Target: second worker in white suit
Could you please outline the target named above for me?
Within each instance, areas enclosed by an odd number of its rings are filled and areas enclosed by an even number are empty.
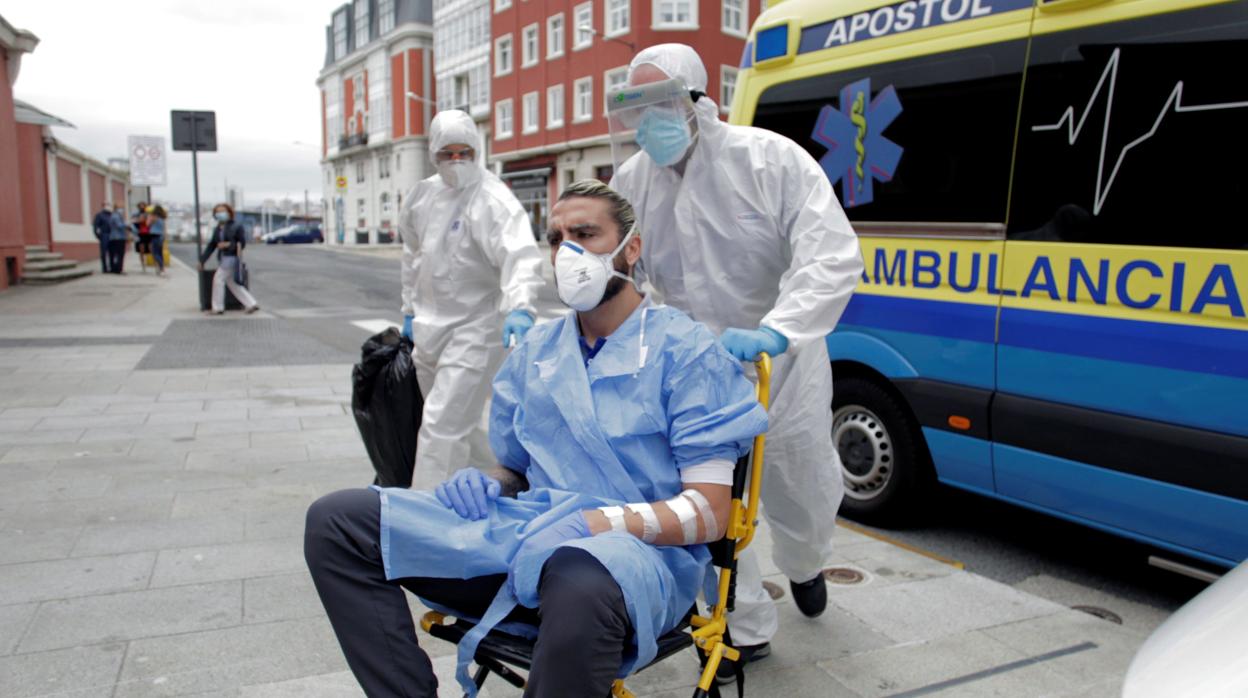
[[[761,495],[772,538],[774,563],[790,580],[791,593],[801,612],[818,616],[826,607],[826,588],[820,571],[831,562],[831,540],[843,491],[841,466],[831,438],[832,376],[824,338],[835,326],[863,270],[857,238],[819,164],[796,143],[773,132],[720,122],[718,106],[706,95],[707,75],[701,59],[690,46],[665,43],[639,52],[630,63],[628,90],[609,97],[610,125],[618,167],[612,185],[633,204],[647,240],[637,269],[670,303],[722,335],[720,340],[733,356],[747,362],[764,350],[774,357],[767,458]],[[736,609],[729,622],[733,640],[747,661],[765,656],[778,625],[777,610],[763,587],[757,558],[751,548],[740,557]],[[727,662],[721,665],[721,679],[733,674]]]
[[[481,422],[491,383],[508,343],[519,340],[533,323],[537,296],[542,286],[541,259],[527,214],[509,188],[483,165],[479,133],[471,116],[457,109],[437,113],[430,128],[430,156],[438,173],[420,182],[405,198],[398,225],[402,240],[402,306],[405,332],[414,342],[413,358],[424,401],[422,424],[418,436],[413,488],[433,488],[457,470],[471,464],[485,466],[495,464]]]

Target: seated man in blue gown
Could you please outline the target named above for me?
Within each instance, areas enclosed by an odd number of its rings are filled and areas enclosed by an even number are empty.
[[[728,518],[734,463],[767,427],[766,415],[741,367],[710,331],[675,309],[651,304],[631,278],[642,247],[631,205],[607,186],[589,179],[565,189],[551,213],[549,236],[560,298],[576,312],[533,328],[508,357],[494,381],[489,440],[500,465],[487,473],[467,467],[432,492],[377,488],[340,491],[320,499],[308,510],[304,557],[351,669],[369,696],[436,696],[437,682],[428,657],[418,643],[404,588],[434,607],[482,620],[460,645],[458,680],[473,694],[466,670],[479,638],[500,622],[536,625],[536,642],[526,696],[607,696],[613,680],[647,664],[656,654],[656,639],[680,623],[701,587],[711,559],[704,543],[721,538]]]

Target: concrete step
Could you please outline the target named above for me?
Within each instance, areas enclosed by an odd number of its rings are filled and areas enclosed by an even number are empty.
[[[71,269],[78,266],[78,262],[61,258],[59,254],[55,258],[32,261],[28,260],[23,268],[25,275],[34,272],[46,272],[64,269]]]
[[[70,268],[45,271],[25,272],[22,277],[22,283],[32,285],[47,285],[60,283],[92,275],[93,271],[91,266],[84,264],[77,264]]]
[[[33,252],[27,251],[26,255],[26,262],[34,262],[58,260],[63,258],[64,254],[44,251],[39,251]]]
[[[28,254],[33,253],[45,253],[49,252],[49,248],[47,246],[39,245],[29,245],[25,246],[25,250]]]

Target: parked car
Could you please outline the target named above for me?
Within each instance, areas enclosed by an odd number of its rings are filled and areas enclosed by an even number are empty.
[[[309,226],[296,225],[281,228],[264,235],[263,239],[266,244],[289,244],[312,243],[324,243],[322,231],[319,226]]]
[[[1248,563],[1241,564],[1183,606],[1153,632],[1137,652],[1125,678],[1122,698],[1238,698],[1248,694]]]

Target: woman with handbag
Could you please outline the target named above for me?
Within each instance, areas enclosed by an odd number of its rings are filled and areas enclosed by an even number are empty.
[[[246,268],[242,261],[242,251],[246,244],[246,235],[243,226],[235,221],[234,211],[229,204],[221,203],[214,207],[213,216],[217,223],[210,241],[202,252],[198,267],[201,271],[215,250],[218,257],[218,265],[213,278],[212,299],[212,309],[205,313],[216,315],[223,314],[225,305],[224,291],[226,286],[245,308],[244,312],[249,314],[259,310],[259,305],[245,286]]]

